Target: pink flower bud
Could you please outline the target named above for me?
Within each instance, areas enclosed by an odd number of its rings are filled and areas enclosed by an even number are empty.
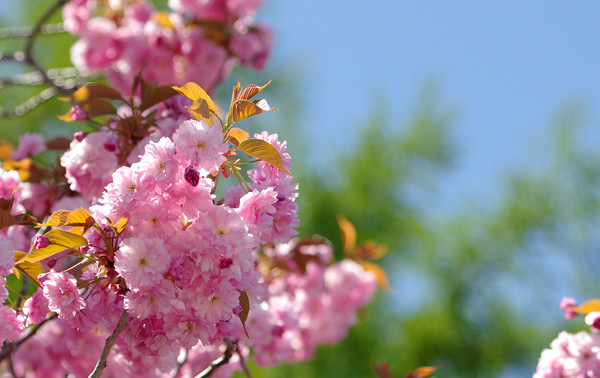
[[[103,146],[107,151],[111,152],[115,152],[117,149],[117,142],[114,137],[111,137],[105,141],[103,145]]]
[[[79,131],[74,134],[74,139],[78,141],[79,142],[83,141],[83,140],[86,136],[87,135],[83,132]]]
[[[571,319],[575,317],[576,317],[576,313],[571,310],[578,305],[574,298],[568,297],[563,297],[560,304],[560,309],[564,311],[565,313],[565,318],[567,319]]]
[[[38,234],[38,235],[35,236],[34,243],[34,247],[37,249],[43,248],[49,245],[50,243],[49,239],[43,235]]]
[[[191,185],[195,187],[199,184],[199,180],[200,176],[199,172],[192,164],[185,169],[184,176],[185,180]]]
[[[82,121],[86,119],[87,119],[87,113],[78,105],[74,105],[71,109],[71,119],[74,121]]]

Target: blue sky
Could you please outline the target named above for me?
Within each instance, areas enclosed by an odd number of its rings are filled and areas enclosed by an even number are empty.
[[[450,106],[458,116],[453,126],[453,138],[457,143],[460,155],[456,169],[441,182],[445,205],[449,210],[468,197],[483,200],[494,193],[499,174],[514,169],[533,168],[532,160],[543,158],[543,143],[548,140],[549,127],[557,114],[569,104],[579,103],[584,105],[589,134],[598,141],[600,97],[600,1],[565,2],[561,1],[493,2],[471,1],[330,1],[314,0],[292,1],[267,0],[259,18],[273,27],[276,35],[273,62],[299,62],[304,68],[303,84],[312,105],[302,110],[304,122],[318,142],[313,150],[326,151],[328,143],[344,143],[333,138],[337,131],[354,127],[366,118],[376,95],[383,94],[391,109],[390,119],[397,122],[408,117],[419,92],[428,79],[433,79],[439,89],[442,106]],[[324,132],[325,138],[316,138]]]

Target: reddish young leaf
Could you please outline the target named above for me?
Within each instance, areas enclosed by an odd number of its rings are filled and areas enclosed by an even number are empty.
[[[253,156],[266,162],[280,169],[286,173],[293,177],[291,173],[287,171],[283,165],[281,156],[278,150],[269,143],[263,140],[259,139],[246,139],[238,145],[237,149],[249,155]]]
[[[67,97],[61,97],[60,100],[65,101],[84,101],[89,99],[98,98],[103,98],[117,100],[121,100],[122,98],[120,93],[116,90],[112,88],[105,85],[99,84],[89,84],[82,87],[75,91],[71,96]]]
[[[46,148],[49,150],[66,150],[69,148],[70,144],[71,141],[67,138],[61,137],[56,137],[46,142]]]
[[[241,305],[242,310],[238,316],[240,319],[242,323],[246,335],[249,339],[248,331],[247,333],[245,322],[246,323],[249,313],[250,308],[250,304],[248,296],[245,290],[244,291],[240,291],[239,301],[240,307]]]
[[[245,87],[242,91],[237,98],[237,100],[248,100],[250,99],[266,87],[271,83],[270,79],[265,85],[259,87],[254,84],[251,84]],[[239,87],[239,83],[238,81],[238,85]]]
[[[151,82],[141,81],[141,94],[142,102],[141,100],[140,110],[145,110],[171,97],[176,95],[177,93],[173,88],[167,85],[159,86],[155,82]]]
[[[373,365],[373,366],[377,374],[380,378],[393,378],[393,376],[390,371],[388,363],[382,362],[381,364],[377,364],[376,360],[375,362],[374,360]]]

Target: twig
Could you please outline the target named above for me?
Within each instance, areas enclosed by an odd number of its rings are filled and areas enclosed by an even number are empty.
[[[15,26],[9,27],[0,28],[0,38],[29,38],[34,32],[35,28],[28,26],[25,27],[21,26]],[[58,23],[54,24],[48,24],[42,25],[38,31],[38,34],[45,35],[56,34],[65,32],[64,27],[62,23]]]
[[[20,345],[36,334],[39,329],[46,323],[51,320],[58,316],[55,314],[45,319],[38,324],[32,327],[30,332],[20,340],[10,343],[5,343],[0,353],[0,362],[10,356],[13,352],[17,350]]]
[[[54,96],[57,92],[55,88],[51,87],[43,90],[38,94],[30,98],[25,102],[19,105],[13,110],[5,110],[0,107],[0,116],[8,118],[14,118],[25,114],[33,109],[42,103],[48,100]]]
[[[210,377],[219,367],[228,363],[231,358],[233,354],[234,348],[235,346],[231,340],[225,338],[225,342],[227,347],[223,355],[215,360],[205,369],[200,373],[193,378],[203,378]]]
[[[181,361],[179,361],[176,369],[172,377],[173,378],[177,378],[183,366],[187,361],[188,353],[189,353],[189,349],[185,348],[187,349],[184,349],[184,355]]]
[[[239,357],[242,368],[246,376],[246,377],[250,378],[252,377],[250,372],[247,366],[246,365],[243,355],[243,354],[239,346],[238,342],[237,340],[235,344],[236,348],[236,351]]]
[[[117,338],[121,332],[128,322],[129,314],[124,309],[117,325],[112,333],[106,340],[104,348],[98,361],[93,372],[89,376],[88,378],[98,378],[103,370],[106,366],[109,353]]]
[[[30,34],[27,38],[26,46],[24,51],[25,57],[24,62],[31,66],[42,75],[45,83],[54,88],[60,93],[65,95],[69,93],[69,91],[58,85],[52,80],[48,76],[45,71],[33,56],[32,52],[35,39],[40,33],[45,22],[47,22],[49,18],[65,4],[66,4],[68,0],[58,0],[38,21],[33,28]]]

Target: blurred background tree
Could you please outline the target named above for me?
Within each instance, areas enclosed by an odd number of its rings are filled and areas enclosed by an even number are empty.
[[[453,140],[452,125],[460,120],[439,99],[435,86],[426,83],[409,118],[403,122],[390,120],[394,109],[375,98],[372,113],[360,126],[358,135],[343,138],[349,140],[326,166],[316,166],[307,148],[312,142],[302,126],[302,112],[311,102],[302,96],[301,66],[285,64],[256,73],[239,68],[217,94],[224,104],[235,81],[260,84],[273,79],[264,97],[281,110],[248,122],[260,122],[262,128],[278,133],[288,141],[293,160],[292,170],[300,184],[300,235],[322,234],[333,242],[339,257],[342,250],[336,214],[344,214],[358,229],[358,241],[371,240],[386,244],[391,251],[380,263],[389,274],[392,290],[378,293],[375,302],[363,311],[357,324],[339,345],[319,348],[313,361],[267,369],[251,366],[255,377],[355,377],[374,376],[373,361],[388,362],[395,376],[401,376],[419,366],[443,364],[436,376],[526,376],[532,374],[540,353],[562,328],[586,329],[582,322],[565,322],[557,306],[561,296],[570,294],[582,300],[596,296],[598,263],[595,253],[599,241],[594,230],[598,224],[600,163],[597,149],[586,145],[579,130],[583,111],[574,105],[558,113],[556,124],[548,126],[548,139],[536,141],[534,160],[539,161],[535,170],[516,171],[498,179],[501,197],[477,204],[467,199],[459,209],[448,214],[437,210],[440,183],[451,173],[463,141]],[[24,131],[36,131],[48,136],[71,136],[76,126],[57,121],[55,115],[66,113],[68,106],[53,99],[23,116],[2,121],[2,138],[14,142]],[[65,34],[38,37],[34,51],[46,68],[70,66],[67,51],[74,38]],[[11,12],[2,17],[2,26],[31,25],[48,6],[46,1],[34,0],[10,3]],[[0,91],[0,102],[4,108],[12,108],[38,92],[40,88],[16,87],[5,84]],[[5,54],[23,48],[21,39],[3,38],[0,50]],[[24,73],[21,65],[2,61],[2,78]]]

